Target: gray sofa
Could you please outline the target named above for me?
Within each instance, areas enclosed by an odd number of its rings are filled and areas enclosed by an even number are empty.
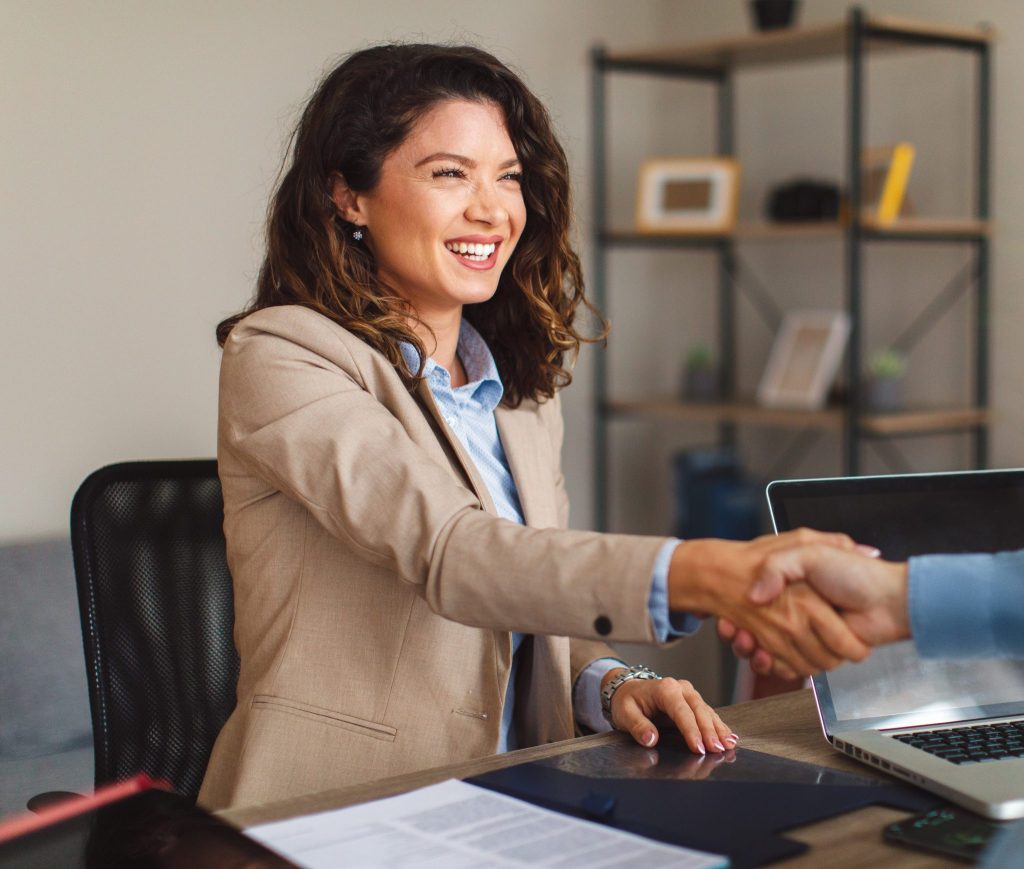
[[[90,791],[93,783],[93,759],[90,714],[76,592],[69,538],[63,538],[0,546],[0,817],[24,810],[26,799],[37,793],[50,790]]]

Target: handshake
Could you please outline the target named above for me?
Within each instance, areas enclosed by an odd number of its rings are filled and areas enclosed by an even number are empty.
[[[754,672],[791,678],[833,668],[846,661],[862,661],[874,645],[910,638],[907,604],[907,564],[882,561],[877,550],[857,544],[845,535],[801,529],[774,536],[763,536],[748,542],[717,540],[691,540],[675,548],[668,573],[670,609],[719,616],[718,635],[732,646],[737,656],[750,658]]]

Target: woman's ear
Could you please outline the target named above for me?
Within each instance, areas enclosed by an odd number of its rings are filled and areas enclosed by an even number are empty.
[[[335,170],[330,177],[330,184],[331,198],[340,216],[351,224],[365,225],[365,218],[362,213],[360,200],[357,194],[349,186],[343,175]]]

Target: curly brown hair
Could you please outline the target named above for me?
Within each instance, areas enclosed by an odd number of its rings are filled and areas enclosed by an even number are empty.
[[[359,51],[347,57],[323,79],[307,105],[292,138],[291,161],[269,206],[266,255],[259,273],[255,296],[244,310],[218,324],[217,339],[222,347],[234,325],[252,311],[291,303],[311,308],[350,330],[387,357],[411,388],[420,376],[426,351],[409,324],[417,316],[406,301],[381,281],[369,247],[350,240],[353,227],[341,218],[331,197],[331,178],[339,171],[352,191],[369,192],[377,185],[384,158],[404,141],[418,120],[444,100],[461,99],[493,103],[503,111],[508,132],[523,169],[522,190],[527,216],[524,232],[500,278],[496,292],[488,301],[466,306],[464,316],[480,332],[493,354],[504,384],[504,402],[514,408],[524,399],[545,399],[571,381],[570,369],[582,342],[602,339],[607,325],[586,298],[579,260],[569,239],[572,213],[568,164],[543,105],[511,70],[490,54],[475,47],[420,44],[387,44]],[[595,314],[598,336],[586,338],[573,325],[580,304]],[[408,370],[398,344],[406,341],[417,348],[422,363],[417,371]]]

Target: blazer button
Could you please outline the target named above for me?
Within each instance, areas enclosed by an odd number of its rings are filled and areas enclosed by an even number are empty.
[[[606,636],[610,634],[612,630],[612,622],[607,616],[601,615],[596,618],[594,622],[594,628],[597,634],[602,636]]]

